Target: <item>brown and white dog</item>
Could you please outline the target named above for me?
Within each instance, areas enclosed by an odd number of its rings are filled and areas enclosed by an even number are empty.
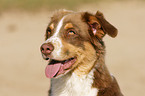
[[[117,33],[117,29],[107,21],[106,20],[101,12],[97,11],[98,12],[94,15],[87,12],[75,12],[63,10],[59,10],[53,15],[49,24],[47,28],[45,37],[46,40],[42,45],[40,49],[42,53],[43,58],[49,62],[49,63],[46,68],[45,73],[48,78],[51,78],[51,87],[49,93],[51,94],[48,96],[123,96],[118,85],[116,80],[115,79],[109,72],[105,64],[104,58],[105,52],[105,46],[103,40],[102,42],[103,37],[107,34],[112,37],[116,37]]]

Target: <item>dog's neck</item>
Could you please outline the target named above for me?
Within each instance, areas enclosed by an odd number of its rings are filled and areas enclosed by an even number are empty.
[[[97,92],[98,92],[97,88],[92,88],[93,81],[94,75],[94,70],[90,70],[92,71],[87,75],[85,75],[80,77],[78,76],[74,73],[69,73],[64,76],[57,79],[52,79],[51,81],[51,85],[52,83],[51,87],[53,91],[51,94],[53,95],[51,96],[97,96]]]
[[[102,64],[99,63],[104,63],[104,58],[100,60],[99,60],[93,63],[97,63],[95,65],[89,73],[85,75],[79,76],[73,72],[71,74],[71,72],[59,78],[51,79],[51,91],[52,91],[50,96],[97,96],[99,89],[97,87],[99,86],[95,83],[94,82],[99,79],[95,77],[96,71],[98,67],[102,65]],[[104,64],[103,65],[104,67]]]
[[[114,77],[111,75],[110,74],[105,64],[104,59],[104,54],[100,54],[100,58],[94,63],[96,63],[94,67],[89,73],[90,74],[82,75],[84,76],[79,76],[73,72],[71,74],[71,72],[59,78],[51,79],[51,86],[50,95],[48,96],[99,96],[122,96],[120,89]]]

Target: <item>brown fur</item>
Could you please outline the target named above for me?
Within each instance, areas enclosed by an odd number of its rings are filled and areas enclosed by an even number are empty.
[[[77,74],[79,76],[85,75],[89,73],[92,68],[93,68],[95,60],[96,60],[96,56],[95,51],[93,47],[94,46],[89,45],[91,44],[87,42],[84,42],[85,49],[90,49],[88,50],[83,50],[83,49],[76,46],[72,46],[71,44],[64,42],[62,43],[65,44],[66,48],[69,48],[69,55],[65,56],[67,57],[71,57],[74,56],[78,57],[77,60],[77,62],[72,66],[73,72]],[[65,51],[68,49],[64,50],[66,49],[63,50]]]
[[[67,23],[64,28],[64,29],[68,30],[67,29],[73,28],[73,27],[72,23]]]
[[[69,10],[65,11],[67,10],[58,10],[60,11],[56,11],[51,18],[52,23],[53,22],[56,22],[60,20],[63,16],[67,14],[72,13],[72,11],[67,11]]]
[[[76,62],[72,67],[72,72],[76,73],[79,77],[80,76],[87,74],[94,68],[95,68],[94,75],[94,80],[92,86],[93,88],[97,88],[99,91],[97,96],[123,96],[120,91],[120,89],[117,83],[117,82],[113,76],[111,76],[105,64],[104,58],[105,54],[105,48],[103,40],[102,40],[105,35],[107,34],[112,37],[116,37],[117,35],[117,29],[106,20],[101,12],[99,11],[94,15],[87,12],[74,13],[70,11],[66,11],[63,10],[56,12],[51,19],[50,26],[47,28],[52,27],[52,23],[56,26],[61,18],[65,15],[68,14],[66,18],[62,29],[61,29],[59,34],[61,38],[63,45],[65,45],[65,47],[63,47],[63,59],[67,59],[72,57],[75,56],[77,57],[77,61]],[[70,36],[69,36],[68,32],[69,28],[73,28],[72,27],[76,30],[73,31],[76,33]],[[47,29],[46,33],[46,39],[50,37],[48,36],[47,35]],[[93,33],[93,29],[94,28],[98,31],[94,32]],[[50,30],[55,32],[55,28],[50,28],[54,30]],[[53,33],[54,32],[50,33],[53,34]],[[72,13],[74,14],[69,14]]]
[[[105,19],[103,14],[99,11],[96,11],[98,12],[94,15],[91,14],[87,12],[83,14],[83,20],[88,23],[88,24],[91,28],[92,26],[97,29],[97,31],[94,35],[98,37],[100,39],[101,39],[105,36],[106,32],[109,36],[114,37],[116,37],[118,32],[116,28],[112,25]]]
[[[116,37],[117,36],[118,30],[105,19],[103,13],[99,12],[101,11],[96,11],[98,12],[95,14],[95,16],[98,20],[99,22],[102,26],[104,32],[108,34],[108,35],[112,37]]]
[[[104,42],[102,45],[101,42],[103,42],[102,39],[105,35],[106,33],[110,36],[112,37],[116,37],[117,33],[117,29],[107,21],[105,19],[102,13],[98,11],[97,12],[95,16],[86,12],[83,16],[83,20],[88,24],[90,28],[89,31],[90,29],[90,34],[92,38],[92,40],[91,40],[95,47],[98,58],[96,62],[94,74],[94,81],[92,87],[98,88],[99,89],[98,96],[123,96],[120,91],[120,89],[115,78],[112,76],[110,74],[105,64],[104,57],[105,53],[105,49]],[[97,32],[95,33],[91,32],[94,30],[91,30],[92,28],[93,27],[89,25],[91,24],[95,24],[93,23],[98,23],[95,26],[97,30]]]
[[[103,89],[100,89],[97,96],[123,96],[123,95],[120,91],[119,87],[115,78],[113,77],[112,76],[113,80],[110,85],[110,86],[107,87]]]
[[[98,88],[99,90],[98,95],[96,96],[123,96],[121,92],[117,82],[115,78],[112,76],[110,74],[105,64],[104,59],[104,54],[100,54],[99,57],[96,67],[95,71],[94,72],[94,81],[92,87]]]

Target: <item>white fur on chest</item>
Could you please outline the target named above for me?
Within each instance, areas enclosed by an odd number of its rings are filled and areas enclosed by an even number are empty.
[[[52,83],[51,90],[52,92],[50,96],[97,96],[98,90],[96,88],[92,88],[93,78],[93,71],[92,71],[87,75],[82,76],[84,77],[78,77],[75,73],[71,74],[67,74],[67,75],[57,79],[53,79],[51,83]]]

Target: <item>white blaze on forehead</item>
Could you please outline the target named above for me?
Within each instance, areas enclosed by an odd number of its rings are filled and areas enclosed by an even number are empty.
[[[60,29],[61,29],[63,25],[63,21],[66,16],[64,16],[59,22],[56,28],[56,30],[53,36],[52,36],[45,41],[45,43],[52,43],[54,47],[54,49],[52,53],[52,56],[54,53],[55,56],[53,57],[59,57],[61,53],[62,47],[63,47],[62,42],[59,35]]]
[[[66,16],[64,16],[60,21],[57,26],[56,29],[56,33],[55,31],[54,37],[56,35],[57,36],[63,24],[63,21]]]

